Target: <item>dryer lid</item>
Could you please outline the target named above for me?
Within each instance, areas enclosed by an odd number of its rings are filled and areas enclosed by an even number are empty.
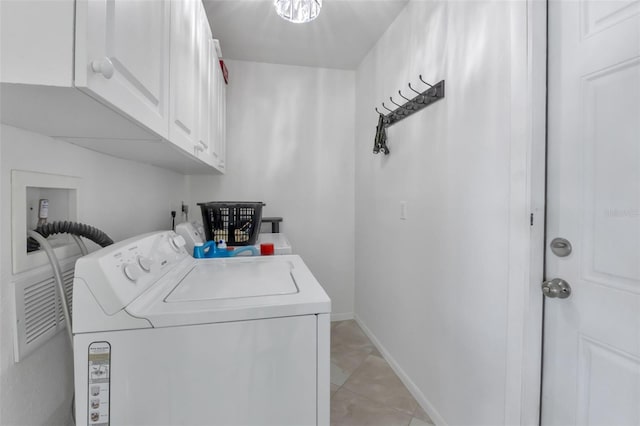
[[[197,262],[165,299],[166,303],[243,298],[277,295],[286,295],[298,293],[299,291],[292,273],[293,265],[289,260],[275,261],[268,259],[271,261],[231,262],[223,260],[211,261],[204,260]]]

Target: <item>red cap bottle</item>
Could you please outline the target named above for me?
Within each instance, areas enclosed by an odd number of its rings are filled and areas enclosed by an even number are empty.
[[[264,256],[265,255],[274,255],[274,244],[272,243],[264,243],[260,244],[260,254]]]

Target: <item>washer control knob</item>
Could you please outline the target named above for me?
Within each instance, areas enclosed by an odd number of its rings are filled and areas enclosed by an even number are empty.
[[[136,282],[142,274],[142,270],[139,265],[138,265],[134,263],[130,263],[125,265],[124,264],[123,270],[124,274],[127,278],[128,279],[133,282]]]
[[[182,247],[184,247],[186,244],[185,238],[180,235],[178,235],[171,238],[170,237],[170,242],[172,247],[176,252],[180,252]]]
[[[140,256],[138,256],[137,260],[139,265],[142,270],[146,272],[150,272],[153,261],[151,258]]]

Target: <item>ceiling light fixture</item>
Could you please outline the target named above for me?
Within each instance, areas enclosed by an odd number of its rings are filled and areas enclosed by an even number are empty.
[[[322,0],[274,0],[274,5],[279,16],[280,16],[284,19],[294,23],[304,23],[312,21],[319,15],[322,4]]]

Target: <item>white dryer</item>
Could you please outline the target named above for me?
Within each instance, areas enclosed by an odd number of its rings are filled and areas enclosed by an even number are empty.
[[[330,300],[299,256],[295,255],[212,259],[193,259],[184,248],[184,239],[169,230],[136,237],[97,251],[78,260],[75,269],[73,317],[76,423],[94,425],[329,425],[329,368]]]

